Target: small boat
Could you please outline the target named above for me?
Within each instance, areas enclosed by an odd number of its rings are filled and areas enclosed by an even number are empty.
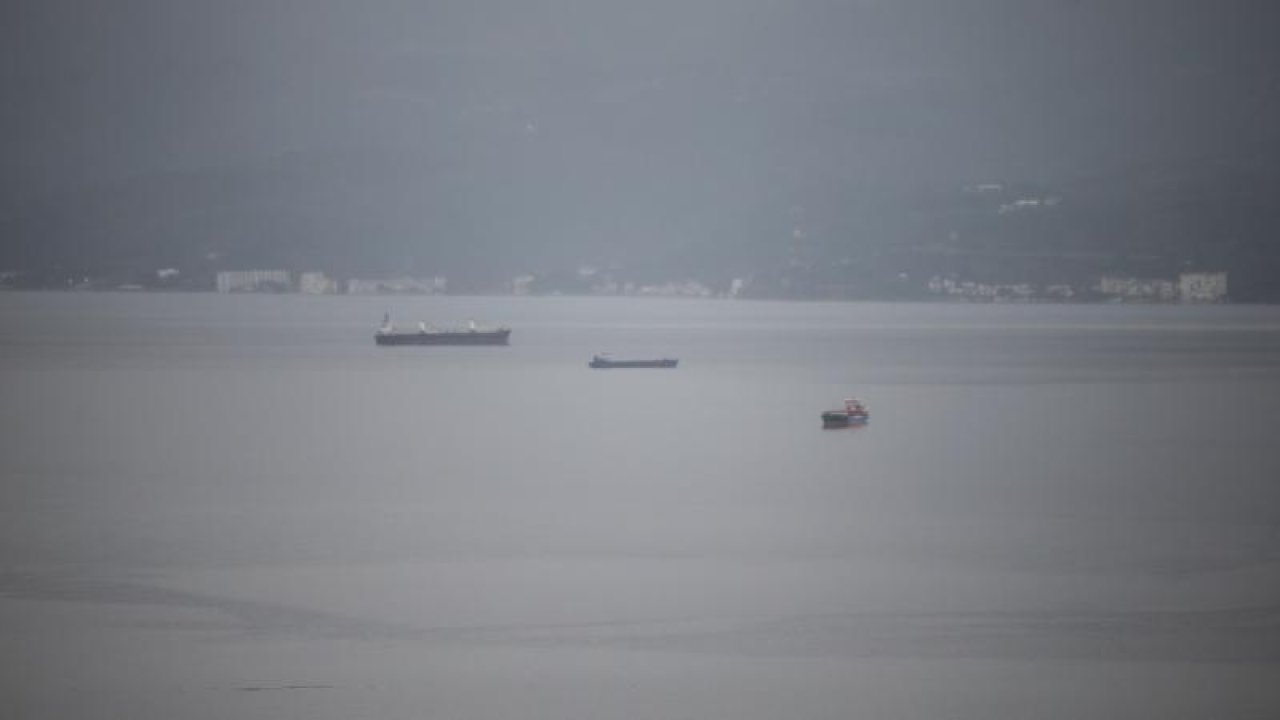
[[[508,345],[511,330],[507,328],[479,329],[474,322],[470,322],[467,328],[444,329],[432,327],[420,321],[417,330],[398,330],[392,323],[388,312],[384,317],[383,325],[375,332],[375,343],[380,346],[424,345],[428,346],[449,345]]]
[[[595,355],[588,364],[589,367],[597,369],[632,368],[676,368],[679,360],[666,358],[662,359],[630,360],[616,360],[604,355]]]
[[[844,409],[824,411],[821,415],[824,428],[838,428],[864,424],[869,421],[869,411],[863,403],[855,398],[850,398],[845,400]]]

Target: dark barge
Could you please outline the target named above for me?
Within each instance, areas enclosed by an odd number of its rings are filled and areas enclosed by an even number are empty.
[[[670,358],[641,360],[615,360],[606,356],[597,355],[588,363],[589,367],[597,369],[642,368],[676,368],[679,360]]]

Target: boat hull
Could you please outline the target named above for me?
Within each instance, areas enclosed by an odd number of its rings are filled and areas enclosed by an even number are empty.
[[[676,368],[678,363],[676,359],[642,360],[611,360],[596,358],[589,362],[588,366],[595,369],[620,369],[643,368]]]
[[[866,424],[869,420],[869,415],[863,414],[852,414],[844,412],[835,411],[822,413],[823,428],[839,428]]]
[[[375,343],[380,346],[446,346],[469,345],[508,345],[511,331],[506,329],[492,331],[422,332],[380,332],[375,334]]]

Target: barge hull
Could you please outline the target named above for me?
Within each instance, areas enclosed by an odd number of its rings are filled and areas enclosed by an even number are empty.
[[[673,368],[677,367],[678,360],[668,359],[662,360],[613,361],[603,360],[594,360],[589,363],[589,367],[596,369],[619,369],[642,368]]]

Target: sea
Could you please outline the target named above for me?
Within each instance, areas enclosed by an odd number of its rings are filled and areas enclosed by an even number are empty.
[[[359,718],[704,719],[1277,718],[1280,708],[1280,308],[1255,306],[881,304],[570,297],[353,297],[123,293],[2,293],[0,313],[0,715],[16,718]],[[510,347],[376,347],[372,336],[387,311],[399,325],[509,325]],[[588,359],[606,351],[619,358],[678,357],[678,369],[589,370]],[[872,412],[867,426],[823,430],[820,412],[859,397]]]

